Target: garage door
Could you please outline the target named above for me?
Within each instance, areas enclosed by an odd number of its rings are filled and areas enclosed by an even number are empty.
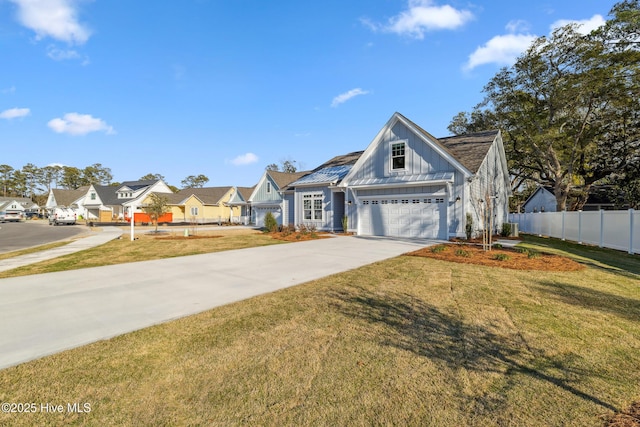
[[[271,207],[267,208],[259,207],[254,207],[253,211],[255,215],[255,225],[259,227],[264,227],[265,216],[267,212],[271,212],[276,220],[278,224],[281,224],[281,211],[279,207]]]
[[[361,198],[358,208],[359,234],[363,235],[420,238],[447,239],[446,203],[444,196],[426,196],[409,198],[405,197],[375,198]]]

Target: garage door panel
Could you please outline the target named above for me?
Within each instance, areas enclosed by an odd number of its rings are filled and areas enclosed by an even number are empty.
[[[447,235],[446,204],[442,196],[425,196],[419,199],[415,198],[407,200],[392,196],[385,198],[373,198],[365,199],[358,205],[358,212],[359,230],[361,234],[366,235],[419,238],[433,238],[446,239]]]

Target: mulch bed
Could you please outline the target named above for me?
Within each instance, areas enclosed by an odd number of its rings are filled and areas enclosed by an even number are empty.
[[[272,232],[267,234],[275,239],[292,242],[313,240],[327,238],[332,237],[332,234],[324,232],[305,233],[293,232]]]
[[[555,255],[540,253],[532,257],[527,253],[523,253],[511,248],[492,249],[484,252],[481,245],[465,244],[457,244],[453,243],[428,247],[406,254],[412,256],[426,257],[446,261],[480,265],[510,269],[519,270],[562,271],[576,271],[584,269],[584,266],[566,257]],[[439,246],[444,247],[441,251],[433,249]]]

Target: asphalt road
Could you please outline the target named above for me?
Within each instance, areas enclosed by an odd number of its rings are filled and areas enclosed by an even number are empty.
[[[44,244],[66,239],[89,231],[87,225],[59,226],[49,226],[47,220],[29,220],[21,222],[12,222],[0,223],[0,253],[14,251]]]

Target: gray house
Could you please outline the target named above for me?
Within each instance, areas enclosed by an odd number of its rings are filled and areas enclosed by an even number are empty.
[[[267,212],[271,212],[279,224],[297,223],[293,221],[292,214],[293,201],[291,192],[284,192],[285,188],[292,182],[308,173],[304,172],[289,173],[266,170],[248,199],[251,210],[251,222],[257,226],[264,227],[264,219]]]
[[[447,239],[453,237],[464,237],[466,217],[470,213],[475,230],[482,229],[482,219],[492,217],[495,230],[500,229],[508,214],[508,199],[511,194],[509,176],[500,131],[491,131],[437,139],[399,113],[394,113],[364,152],[356,152],[337,157],[322,165],[308,175],[290,184],[294,190],[295,210],[295,224],[314,225],[317,229],[331,231],[342,230],[342,219],[346,216],[348,230],[359,235]]]
[[[540,186],[534,192],[525,202],[523,205],[523,209],[524,213],[545,212],[556,212],[557,204],[556,198],[552,191],[544,187]]]
[[[346,203],[345,194],[345,189],[339,186],[343,179],[349,172],[364,151],[357,151],[345,155],[337,156],[319,166],[308,174],[289,184],[287,191],[292,192],[294,204],[293,217],[294,221],[290,221],[297,225],[301,224],[314,227],[319,230],[332,231],[342,231],[342,219],[345,214]]]

